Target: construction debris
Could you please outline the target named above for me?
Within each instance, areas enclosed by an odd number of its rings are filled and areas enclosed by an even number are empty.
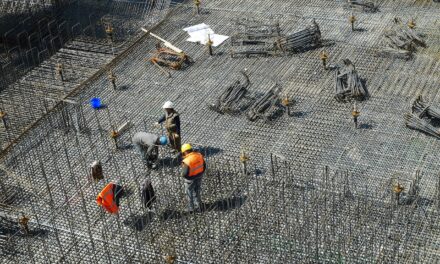
[[[171,73],[164,68],[167,68],[175,70],[179,70],[188,66],[194,61],[186,54],[183,51],[164,39],[150,32],[146,28],[141,28],[141,30],[149,34],[155,38],[161,41],[167,48],[162,48],[160,43],[156,43],[156,51],[150,61],[169,77],[171,77]]]
[[[180,53],[174,51],[174,50],[167,48],[162,48],[158,43],[157,50],[154,54],[150,61],[169,77],[171,77],[171,73],[163,68],[168,68],[174,70],[179,70],[186,67],[190,65],[193,61],[189,56],[182,52]]]
[[[386,30],[383,34],[382,42],[381,44],[382,48],[377,54],[384,56],[389,56],[408,60],[408,59],[412,58],[413,53],[417,51],[417,48],[422,47],[426,47],[426,43],[421,35],[416,32],[414,28],[416,23],[411,19],[407,26],[404,25],[399,18],[394,18],[394,24],[391,28]]]
[[[248,57],[254,55],[272,56],[296,53],[319,47],[321,44],[321,33],[318,24],[313,20],[311,24],[304,29],[295,33],[285,35],[281,34],[281,30],[278,23],[272,24],[259,24],[255,21],[243,20],[237,23],[237,25],[241,30],[231,38],[231,44],[232,48],[231,53],[231,57],[235,57],[237,55],[243,55]]]
[[[165,46],[166,47],[172,50],[177,53],[183,53],[183,50],[180,49],[175,46],[166,40],[162,38],[157,35],[150,32],[146,29],[144,28],[142,28],[140,29],[146,33],[148,33],[155,38],[162,42]]]
[[[335,98],[341,102],[345,102],[351,99],[359,100],[363,100],[368,96],[368,92],[362,80],[359,76],[354,65],[350,60],[346,59],[342,61],[343,66],[338,66],[336,73]]]
[[[222,114],[228,113],[229,114],[233,114],[242,111],[243,109],[242,99],[245,97],[248,92],[247,89],[249,87],[250,83],[248,75],[243,71],[239,71],[243,76],[245,80],[242,84],[239,79],[231,85],[226,88],[214,104],[208,104],[208,108]]]
[[[186,41],[198,43],[209,46],[216,47],[220,45],[229,38],[229,36],[217,34],[210,28],[210,26],[204,23],[201,23],[196,25],[184,28],[183,30],[188,33],[189,37]]]

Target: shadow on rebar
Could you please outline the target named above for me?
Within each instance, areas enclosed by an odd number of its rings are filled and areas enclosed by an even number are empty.
[[[211,210],[220,211],[226,211],[235,209],[239,208],[244,204],[247,199],[247,196],[243,195],[245,196],[235,196],[215,201],[212,203],[208,203],[203,205],[204,211],[213,211]]]
[[[203,203],[200,210],[197,210],[193,212],[185,212],[169,209],[164,210],[160,218],[161,221],[180,219],[185,216],[187,216],[193,213],[201,213],[213,211],[218,211],[223,212],[239,208],[244,204],[247,199],[247,196],[235,196],[223,199],[222,199],[209,203]]]
[[[179,159],[177,158],[168,156],[160,160],[159,165],[159,167],[175,167],[179,165],[180,165]]]
[[[26,235],[22,233],[21,232],[21,236],[37,236],[41,238],[47,238],[49,234],[49,231],[44,229],[33,229],[35,230],[30,230],[28,235]]]
[[[369,31],[365,28],[356,28],[352,31],[357,32],[364,32]]]
[[[119,86],[118,89],[119,90],[124,91],[129,89],[130,87],[126,85],[121,85],[123,86]]]
[[[201,146],[203,147],[198,147],[196,150],[203,154],[206,157],[208,157],[221,153],[223,150],[219,148],[208,146]]]
[[[373,127],[373,125],[369,123],[363,123],[359,125],[359,128],[362,129],[372,129]]]
[[[148,212],[142,215],[131,215],[126,219],[125,219],[123,223],[130,228],[131,228],[137,231],[143,231],[145,228],[147,226],[152,222],[154,214],[153,212]]]

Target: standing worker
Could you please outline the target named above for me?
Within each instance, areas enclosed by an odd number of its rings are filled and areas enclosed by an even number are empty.
[[[160,118],[156,124],[158,126],[165,121],[165,126],[167,133],[169,141],[169,143],[174,150],[178,152],[181,150],[181,145],[180,122],[180,117],[178,112],[174,110],[174,106],[172,102],[170,101],[166,101],[168,102],[165,102],[162,108],[165,110],[165,114]]]
[[[143,132],[138,132],[132,137],[132,142],[144,161],[146,162],[148,168],[154,169],[157,167],[156,163],[158,159],[158,145],[167,145],[167,139],[164,135],[160,137],[154,134]]]
[[[185,179],[185,191],[188,197],[189,204],[188,207],[188,212],[192,212],[196,209],[200,210],[202,205],[201,196],[200,197],[202,177],[205,171],[206,167],[206,163],[202,154],[193,150],[191,144],[183,144],[181,151],[183,155],[182,168],[181,176]]]

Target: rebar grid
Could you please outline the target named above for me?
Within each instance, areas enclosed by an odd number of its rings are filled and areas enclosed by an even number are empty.
[[[294,12],[290,2],[281,2],[277,7],[248,1],[237,3],[224,1],[223,9],[207,6],[208,16],[193,16],[193,7],[183,7],[155,32],[184,50],[195,59],[196,63],[184,71],[173,73],[173,78],[166,79],[144,60],[154,48],[155,40],[145,39],[113,68],[123,89],[113,90],[104,72],[68,98],[78,103],[80,108],[68,103],[59,104],[32,129],[25,134],[15,147],[9,148],[3,164],[8,181],[6,185],[19,186],[20,198],[7,218],[23,210],[31,217],[31,228],[37,234],[25,238],[17,231],[10,241],[17,253],[4,256],[8,262],[137,262],[162,263],[164,256],[176,256],[177,262],[194,263],[275,263],[283,262],[368,263],[426,263],[438,261],[438,173],[437,140],[404,128],[403,115],[409,108],[414,96],[420,93],[429,101],[438,102],[436,84],[439,78],[432,74],[438,64],[430,55],[433,50],[422,50],[412,61],[406,62],[375,56],[380,35],[385,27],[381,21],[392,18],[392,1],[382,2],[379,14],[373,14],[369,20],[360,13],[361,25],[368,31],[351,33],[345,17],[334,17],[334,9],[341,6],[333,1],[321,12],[322,3],[298,2],[299,10]],[[372,94],[370,100],[360,105],[360,129],[354,131],[350,117],[351,105],[337,103],[332,97],[333,72],[322,69],[318,51],[311,51],[287,58],[229,60],[228,56],[207,57],[206,52],[198,46],[186,43],[180,28],[204,21],[220,33],[228,34],[233,31],[233,18],[246,14],[245,7],[255,7],[250,12],[264,19],[276,18],[288,28],[299,28],[309,17],[316,17],[325,38],[336,43],[323,47],[330,53],[330,62],[348,58],[354,62]],[[144,130],[161,134],[153,125],[160,113],[161,104],[169,98],[174,101],[182,115],[182,128],[184,141],[200,143],[208,157],[209,171],[204,182],[203,200],[209,205],[207,211],[191,215],[183,214],[186,203],[181,179],[177,176],[178,165],[166,148],[161,151],[162,164],[157,172],[148,171],[127,144],[135,131]],[[292,117],[282,117],[272,122],[251,123],[240,117],[219,115],[208,110],[202,102],[220,94],[244,67],[248,69],[253,91],[267,91],[275,78],[295,100]],[[123,201],[120,218],[103,214],[93,200],[107,181],[120,179],[133,193]],[[141,207],[138,189],[143,179],[151,179],[159,194],[154,213],[148,213]],[[88,182],[88,167],[93,160],[103,161],[105,180],[97,184]],[[128,120],[136,125],[118,140],[119,151],[109,136],[109,131]],[[431,3],[421,7],[406,2],[395,13],[400,15],[409,10],[436,18]],[[439,34],[430,27],[430,17],[420,18],[420,27],[426,26],[428,48]],[[418,168],[421,172],[420,192],[410,203],[407,198],[414,183],[414,173]],[[243,175],[239,155],[242,148],[250,155],[249,174]],[[108,108],[95,111],[88,106],[89,98],[100,96]],[[404,190],[397,203],[392,188],[400,183]],[[225,44],[214,51],[219,54],[229,49]],[[323,172],[326,165],[336,169]],[[268,158],[268,153],[277,153],[277,157]],[[78,130],[77,123],[84,125]]]
[[[140,37],[139,30],[141,26],[152,27],[160,21],[168,13],[169,0],[156,1],[154,5],[115,1],[110,3],[110,7],[96,6],[87,11],[88,15],[82,14],[81,21],[74,17],[89,3],[84,0],[71,3],[61,16],[50,21],[45,18],[38,20],[38,29],[32,28],[30,16],[13,29],[5,33],[3,37],[3,45],[6,63],[1,71],[7,75],[0,79],[1,86],[0,103],[1,110],[7,114],[8,122],[2,129],[0,133],[3,149],[36,120],[48,111],[74,89],[100,70],[119,54],[130,46]],[[112,27],[112,36],[110,40],[105,31],[108,27]],[[120,11],[125,11],[122,17]],[[16,83],[8,84],[16,80]]]

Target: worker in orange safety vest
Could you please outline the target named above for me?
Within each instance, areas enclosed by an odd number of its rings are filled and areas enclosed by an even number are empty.
[[[201,188],[202,177],[205,171],[206,167],[206,163],[202,154],[193,150],[191,144],[184,144],[181,149],[183,155],[182,168],[181,176],[185,179],[185,191],[188,197],[189,203],[187,211],[190,212],[194,211],[194,209],[201,210],[202,208],[202,203],[200,194]]]
[[[119,185],[113,182],[108,183],[98,195],[96,199],[97,204],[102,207],[107,211],[112,214],[117,214],[119,210],[119,200],[122,195],[123,195],[123,191],[122,186]]]

